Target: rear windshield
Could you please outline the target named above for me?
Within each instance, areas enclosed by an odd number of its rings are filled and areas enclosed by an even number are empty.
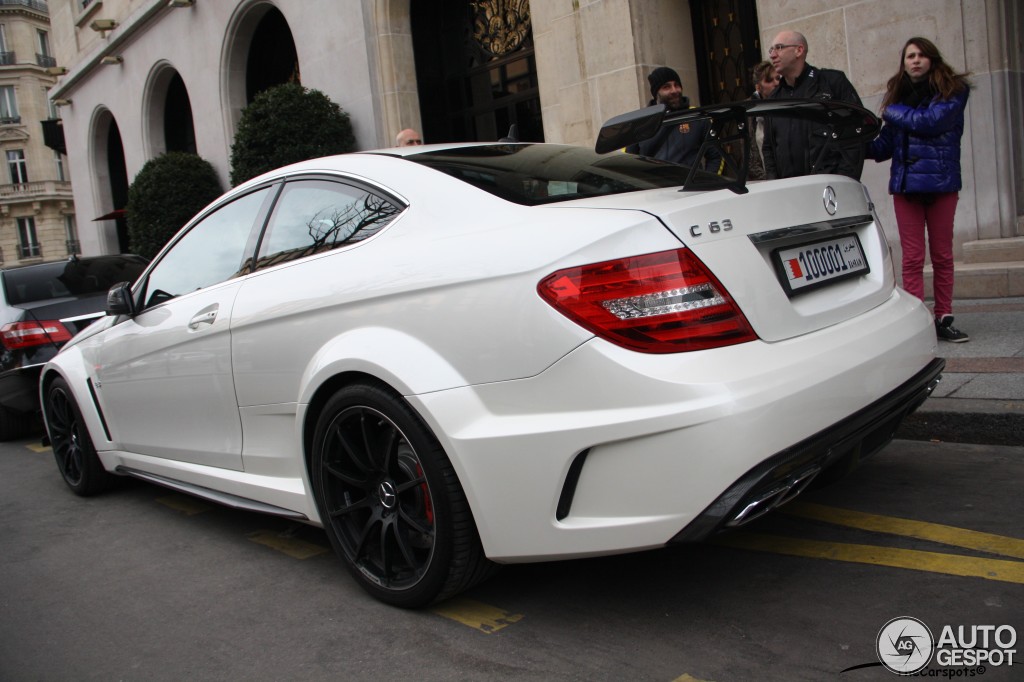
[[[136,280],[147,265],[147,260],[139,256],[122,255],[118,256],[105,256],[49,263],[8,270],[1,273],[8,304],[15,305],[71,296],[80,296],[105,292],[116,283]]]
[[[525,205],[533,205],[652,189],[682,186],[690,169],[684,166],[619,152],[599,154],[587,148],[548,144],[497,144],[452,149],[408,155],[405,159],[425,165],[460,179],[478,188],[512,202]]]

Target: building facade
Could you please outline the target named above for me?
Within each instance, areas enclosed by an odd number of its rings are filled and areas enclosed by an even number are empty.
[[[1024,238],[1024,164],[1020,120],[1024,119],[1021,41],[1024,13],[1016,0],[922,0],[914,4],[871,0],[797,0],[783,4],[767,0],[415,0],[49,0],[54,49],[59,65],[68,69],[49,93],[60,109],[85,253],[119,251],[125,241],[116,217],[130,181],[146,161],[172,148],[193,150],[216,167],[227,187],[232,139],[241,111],[257,91],[291,79],[325,93],[351,116],[359,149],[390,147],[397,132],[410,126],[422,131],[427,142],[498,139],[515,123],[521,139],[591,145],[603,120],[646,104],[650,97],[646,76],[655,65],[673,65],[693,103],[727,101],[748,96],[750,67],[762,58],[762,48],[783,28],[799,30],[809,38],[811,64],[845,70],[869,109],[877,111],[886,81],[898,67],[900,46],[912,34],[932,38],[956,69],[970,71],[974,85],[963,144],[965,184],[957,214],[957,254],[970,242]],[[886,196],[887,165],[868,163],[864,178],[898,249],[890,200]]]
[[[42,122],[56,123],[56,112],[48,96],[48,90],[56,81],[51,71],[56,64],[51,48],[50,28],[47,3],[37,0],[0,0],[0,154],[6,164],[0,178],[0,265],[7,266],[62,258],[80,251],[66,158],[62,152],[46,146]]]

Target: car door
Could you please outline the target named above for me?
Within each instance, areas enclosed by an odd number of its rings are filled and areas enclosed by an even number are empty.
[[[200,220],[165,252],[136,289],[135,296],[141,312],[108,330],[97,353],[97,392],[115,440],[127,451],[192,463],[240,470],[242,435],[232,373],[230,350],[230,315],[259,221],[264,215],[273,188],[265,187],[227,203]]]

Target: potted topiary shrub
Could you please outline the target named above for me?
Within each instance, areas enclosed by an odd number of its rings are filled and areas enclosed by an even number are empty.
[[[355,140],[349,116],[322,92],[308,89],[297,83],[288,83],[271,88],[258,94],[249,106],[243,110],[231,150],[231,182],[235,186],[253,177],[285,165],[313,158],[354,151]]]
[[[138,173],[130,186],[125,214],[132,252],[150,258],[154,257],[172,236],[198,212],[222,193],[220,178],[211,164],[197,155],[183,152],[169,152],[148,161]]]

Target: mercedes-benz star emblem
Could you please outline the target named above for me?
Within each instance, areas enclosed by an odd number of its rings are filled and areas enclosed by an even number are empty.
[[[823,202],[826,212],[830,215],[835,215],[838,209],[838,204],[835,189],[831,186],[826,186],[823,196]]]
[[[389,481],[384,481],[380,484],[378,492],[381,502],[386,509],[390,509],[394,507],[397,501],[397,493],[393,483]]]

